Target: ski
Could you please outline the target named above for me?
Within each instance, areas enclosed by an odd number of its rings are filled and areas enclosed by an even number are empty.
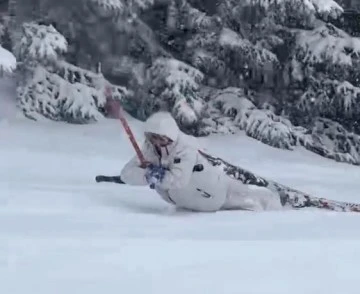
[[[270,180],[268,180],[242,168],[231,164],[221,158],[212,156],[204,152],[199,150],[199,153],[207,159],[209,163],[215,166],[219,166],[228,176],[241,181],[245,184],[265,187],[279,195],[281,203],[285,207],[287,206],[295,209],[315,207],[316,208],[335,211],[352,212],[360,212],[360,204],[339,201],[315,197]]]

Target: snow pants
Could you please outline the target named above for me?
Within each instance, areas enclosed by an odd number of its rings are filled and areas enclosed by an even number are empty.
[[[273,210],[278,210],[282,209],[281,201],[279,196],[267,188],[254,185],[243,184],[241,181],[230,178],[228,185],[228,189],[225,202],[221,209],[224,210],[250,210],[254,211]]]

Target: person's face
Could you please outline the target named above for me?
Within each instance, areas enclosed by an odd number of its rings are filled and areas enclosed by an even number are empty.
[[[152,144],[156,146],[164,147],[172,143],[173,141],[169,138],[168,137],[153,133],[147,132],[145,134],[146,137],[151,143]]]

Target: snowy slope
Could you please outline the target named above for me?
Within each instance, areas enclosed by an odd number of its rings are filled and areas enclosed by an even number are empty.
[[[204,293],[319,294],[358,293],[360,258],[360,214],[331,212],[311,210],[255,213],[249,212],[223,212],[212,214],[194,214],[174,210],[161,201],[151,189],[111,184],[96,184],[93,179],[97,173],[117,174],[133,152],[119,122],[114,120],[107,120],[94,125],[77,126],[50,122],[35,122],[22,119],[13,106],[13,88],[2,80],[0,102],[0,293],[11,294],[26,293],[47,294],[150,293],[163,294]],[[335,162],[302,150],[294,152],[275,149],[244,136],[215,136],[202,140],[209,151],[262,175],[318,196],[360,202],[360,168]],[[130,120],[137,136],[141,139],[141,123]]]

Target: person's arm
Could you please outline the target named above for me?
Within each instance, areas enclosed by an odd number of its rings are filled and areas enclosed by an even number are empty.
[[[130,161],[126,163],[121,172],[120,177],[123,182],[130,185],[143,186],[148,185],[148,183],[145,178],[146,168],[141,166],[141,162],[137,156],[134,156]],[[146,160],[152,162],[156,160],[156,156],[151,148],[151,146],[146,142],[141,149]]]

